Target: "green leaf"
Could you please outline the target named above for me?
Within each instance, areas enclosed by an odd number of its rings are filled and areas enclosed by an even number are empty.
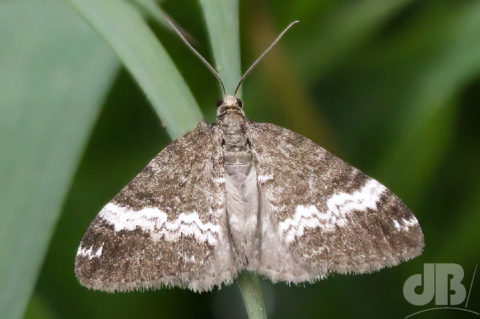
[[[176,24],[176,26],[191,44],[195,44],[193,43],[197,41],[185,30],[171,17],[163,10],[155,0],[129,0],[132,1],[150,17],[152,17],[156,22],[165,27],[173,33],[175,34],[174,29],[170,27],[170,26],[164,18],[167,17]]]
[[[236,86],[241,77],[240,54],[239,27],[239,23],[238,0],[225,0],[221,1],[209,0],[200,0],[206,22],[212,48],[215,61],[216,69],[224,83],[227,94],[233,94]],[[241,96],[241,94],[236,95]]]
[[[136,4],[148,14],[157,22],[163,26],[169,29],[171,29],[169,25],[164,18],[167,14],[161,8],[155,0],[129,0]]]
[[[0,3],[0,143],[2,149],[0,159],[0,201],[2,205],[2,219],[0,229],[0,318],[20,318],[33,288],[64,199],[104,97],[110,86],[119,64],[111,51],[76,14],[70,7],[57,0],[8,1]]]
[[[105,40],[113,49],[133,76],[148,98],[165,125],[167,130],[171,137],[176,138],[182,135],[189,130],[193,129],[202,117],[200,110],[190,90],[165,50],[143,19],[137,7],[129,1],[120,0],[116,1],[106,0],[68,0]]]

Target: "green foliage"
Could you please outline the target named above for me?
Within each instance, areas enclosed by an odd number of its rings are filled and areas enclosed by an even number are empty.
[[[480,224],[480,137],[478,124],[480,93],[480,2],[476,1],[452,1],[364,0],[351,2],[324,0],[241,2],[239,15],[237,1],[164,1],[161,9],[151,0],[8,0],[0,3],[0,200],[2,204],[0,230],[0,318],[21,318],[33,289],[25,318],[185,318],[212,317],[245,318],[239,293],[234,287],[200,295],[176,289],[153,292],[111,295],[87,291],[78,285],[73,273],[73,260],[81,235],[100,208],[170,140],[195,126],[201,116],[196,100],[210,102],[202,107],[206,115],[215,113],[214,100],[219,97],[213,78],[160,22],[164,10],[198,41],[198,49],[216,65],[230,93],[240,77],[240,55],[246,68],[287,23],[295,19],[301,20],[245,82],[243,96],[246,113],[253,120],[281,124],[333,149],[335,153],[381,181],[398,193],[417,215],[425,233],[427,247],[423,256],[398,267],[367,276],[338,276],[301,288],[262,282],[269,318],[362,318],[403,316],[415,311],[402,297],[402,284],[409,275],[421,272],[424,262],[456,262],[464,265],[467,285],[474,265],[479,260],[478,231]],[[474,286],[469,304],[474,310],[480,310],[480,291]],[[239,20],[242,32],[242,49],[238,48]],[[452,312],[438,312],[436,317],[447,318]],[[116,55],[127,70],[119,71]],[[213,57],[208,54],[208,39]]]
[[[35,283],[37,276],[62,205],[103,100],[108,91],[117,67],[117,61],[112,53],[76,15],[71,8],[58,1],[43,1],[41,5],[32,1],[0,2],[0,140],[1,150],[0,173],[0,203],[2,203],[0,229],[0,318],[16,318],[21,317]]]
[[[136,80],[154,107],[166,127],[167,132],[174,138],[180,137],[189,130],[193,129],[201,118],[201,114],[191,92],[165,50],[150,29],[135,6],[128,1],[94,0],[68,0],[78,11],[106,41],[113,49]]]

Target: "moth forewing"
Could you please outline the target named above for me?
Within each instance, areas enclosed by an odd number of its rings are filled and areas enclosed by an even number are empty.
[[[108,291],[123,291],[170,286],[177,286],[199,291],[209,290],[216,286],[233,281],[237,273],[227,228],[225,182],[220,138],[217,126],[200,126],[183,137],[173,142],[163,150],[109,203],[102,209],[88,229],[81,242],[76,259],[76,274],[82,284],[89,288]]]
[[[274,235],[267,241],[263,241],[262,248],[267,255],[259,262],[260,267],[258,271],[274,280],[297,282],[309,281],[324,277],[332,272],[345,273],[361,273],[370,272],[388,266],[392,266],[421,254],[424,245],[423,234],[416,218],[402,201],[384,186],[304,137],[288,130],[271,124],[252,123],[248,130],[257,165],[257,170],[262,208],[260,212],[263,218],[270,218],[270,224],[265,223],[263,234],[272,226]],[[285,249],[273,249],[272,245],[278,245],[283,244]],[[273,251],[282,252],[275,255],[267,252]],[[285,272],[285,264],[289,264]]]

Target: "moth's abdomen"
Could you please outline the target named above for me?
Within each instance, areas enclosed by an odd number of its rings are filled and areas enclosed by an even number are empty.
[[[236,261],[239,267],[244,268],[252,267],[256,262],[259,249],[259,238],[257,233],[258,225],[258,191],[256,170],[253,164],[251,153],[243,150],[238,152],[225,152],[224,156],[225,164],[226,207],[228,224]]]

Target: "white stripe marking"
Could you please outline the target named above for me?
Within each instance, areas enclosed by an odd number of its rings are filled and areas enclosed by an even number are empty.
[[[88,248],[88,249],[81,246],[79,247],[77,252],[77,256],[81,256],[86,257],[91,260],[93,258],[97,258],[101,257],[103,249],[104,244],[102,244],[94,253],[93,250],[93,245]]]
[[[400,224],[398,220],[393,220],[394,226],[397,231],[408,231],[410,227],[417,225],[418,225],[418,221],[415,216],[412,216],[408,219],[402,218]]]
[[[219,178],[215,178],[213,179],[214,183],[219,184],[224,184],[225,182],[225,178],[223,177],[217,177]]]
[[[333,231],[335,226],[344,227],[347,222],[347,215],[354,211],[364,211],[368,209],[377,210],[377,204],[386,188],[375,180],[369,179],[362,188],[352,193],[348,193],[342,192],[334,194],[327,200],[327,212],[321,212],[313,205],[300,205],[296,206],[294,216],[279,223],[278,229],[281,236],[285,238],[286,243],[290,243],[298,237],[302,236],[306,229],[319,227],[326,231]]]
[[[168,241],[177,241],[182,236],[191,236],[200,242],[207,242],[211,245],[215,245],[220,234],[221,230],[220,226],[209,222],[205,223],[201,221],[197,212],[186,213],[182,213],[175,219],[169,221],[166,213],[154,207],[147,207],[137,211],[131,210],[127,208],[119,206],[113,203],[109,203],[100,211],[99,216],[105,221],[113,226],[116,233],[123,230],[134,231],[137,227],[146,232],[150,232],[153,239],[158,239],[163,238]],[[211,212],[206,213],[210,215],[214,214],[219,217],[220,212]]]
[[[264,183],[270,180],[273,180],[273,175],[269,174],[267,175],[259,175],[257,178],[260,183]]]

